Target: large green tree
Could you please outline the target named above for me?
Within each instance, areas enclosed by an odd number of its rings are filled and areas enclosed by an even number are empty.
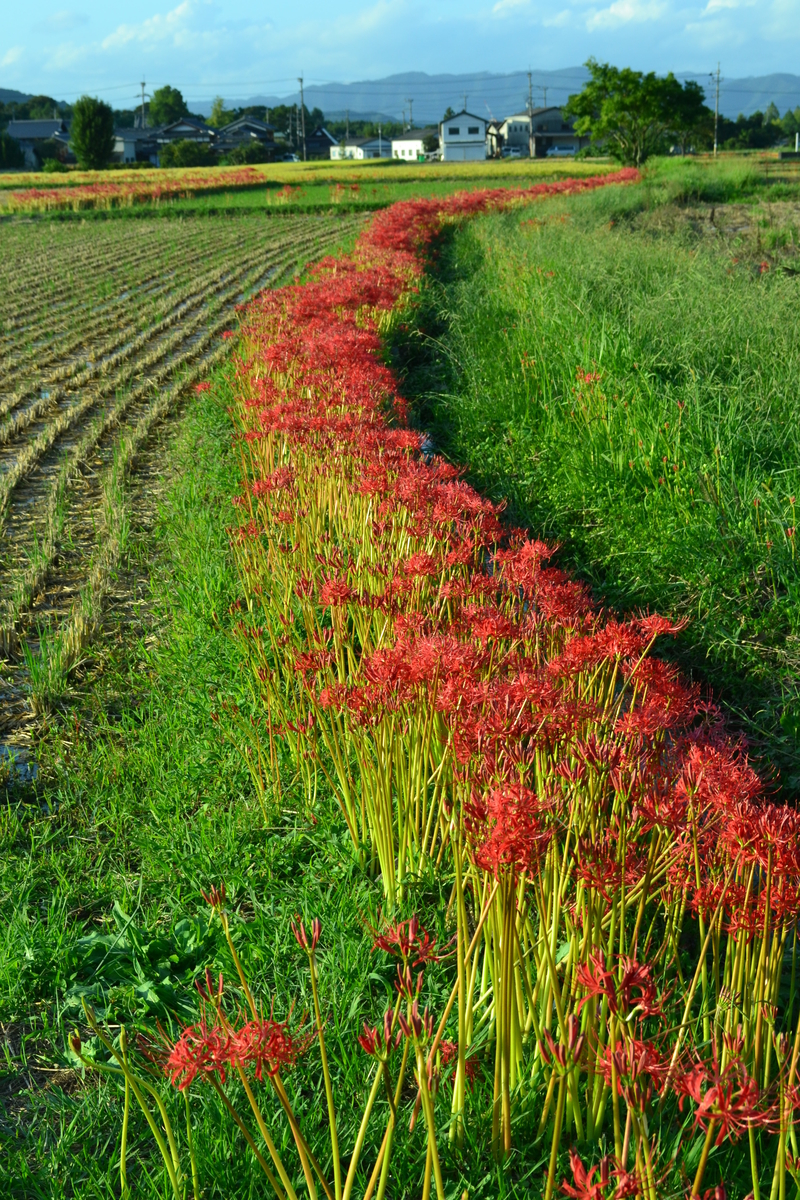
[[[84,95],[74,104],[70,134],[70,141],[80,166],[85,169],[101,169],[107,165],[110,160],[114,144],[114,125],[113,112],[110,106],[101,100]]]
[[[189,115],[189,111],[184,99],[180,90],[165,84],[154,91],[151,98],[148,112],[150,123],[155,126],[167,125]]]
[[[591,76],[581,93],[570,97],[564,111],[575,119],[575,131],[605,146],[609,153],[625,164],[640,166],[650,155],[659,151],[669,136],[679,138],[685,146],[692,135],[709,118],[702,88],[691,80],[683,86],[672,73],[660,78],[653,72],[646,74],[627,68],[620,69],[590,58],[586,64]]]
[[[0,169],[24,167],[25,162],[24,154],[18,142],[4,131],[0,132]]]

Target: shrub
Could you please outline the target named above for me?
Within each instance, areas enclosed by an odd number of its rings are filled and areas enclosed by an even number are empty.
[[[268,162],[272,160],[274,153],[271,149],[258,142],[253,142],[248,144],[243,144],[234,148],[220,160],[223,165],[243,165]]]
[[[173,143],[166,144],[160,153],[159,158],[161,167],[194,167],[215,165],[217,161],[208,145],[186,139],[182,139]]]

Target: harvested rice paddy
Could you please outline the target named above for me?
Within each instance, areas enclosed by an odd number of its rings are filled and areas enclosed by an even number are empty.
[[[303,262],[327,252],[356,230],[361,219],[299,216],[272,222],[260,216],[231,221],[151,221],[103,226],[20,223],[3,227],[0,272],[0,642],[4,659],[0,735],[18,742],[33,718],[56,702],[66,677],[100,626],[104,605],[126,537],[128,481],[153,431],[174,413],[223,354],[236,305],[264,286],[287,281]]]

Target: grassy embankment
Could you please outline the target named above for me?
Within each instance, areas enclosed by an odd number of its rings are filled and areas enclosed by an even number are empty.
[[[457,229],[442,244],[438,269],[421,302],[415,325],[395,350],[408,371],[407,385],[437,443],[456,461],[467,462],[473,482],[496,498],[507,497],[511,518],[564,545],[561,560],[577,568],[607,602],[624,610],[648,606],[689,619],[679,650],[684,667],[714,686],[767,764],[776,764],[790,793],[800,790],[800,573],[795,530],[800,499],[798,267],[800,192],[792,181],[767,180],[747,163],[733,161],[711,171],[701,164],[660,163],[649,170],[642,185],[538,203],[528,210],[488,216]]]
[[[312,1002],[304,957],[289,931],[290,918],[322,916],[326,933],[320,968],[334,1081],[343,1144],[353,1143],[372,1063],[354,1040],[363,1020],[381,1013],[393,994],[393,964],[371,954],[364,919],[376,920],[383,890],[355,861],[337,805],[320,794],[312,825],[293,779],[283,779],[283,811],[267,826],[238,746],[225,733],[224,702],[235,702],[246,717],[251,703],[232,634],[239,588],[228,550],[226,526],[235,523],[239,469],[226,410],[223,371],[216,394],[194,399],[174,439],[162,444],[166,480],[157,521],[140,519],[133,504],[118,587],[133,575],[144,606],[138,622],[127,612],[114,621],[71,675],[71,690],[36,738],[36,780],[6,772],[0,779],[0,905],[5,916],[0,944],[0,1194],[11,1199],[107,1198],[118,1193],[123,1091],[78,1071],[65,1039],[81,1019],[80,998],[84,994],[108,1022],[151,1026],[158,1016],[174,1033],[194,1012],[192,981],[210,964],[230,978],[234,969],[216,925],[210,929],[200,889],[226,881],[234,935],[257,995],[274,998],[276,1018],[295,1010],[296,1021]],[[205,1097],[194,1133],[205,1196],[239,1200],[261,1193],[260,1170],[234,1137],[212,1097]],[[128,1136],[128,1183],[141,1200],[164,1197],[167,1180],[148,1130],[136,1110]],[[500,1181],[486,1146],[466,1149],[482,1178],[461,1179],[458,1161],[451,1168],[460,1193],[469,1181],[471,1197],[524,1195],[535,1162],[522,1161]],[[399,1131],[393,1170],[399,1194],[419,1194],[424,1163],[407,1129]],[[325,1144],[324,1098],[303,1073],[302,1088],[288,1076],[296,1107],[317,1146]],[[447,898],[430,879],[413,895],[413,904],[443,942]],[[448,961],[431,978],[433,1001],[441,1009],[455,969]],[[364,1151],[365,1170],[372,1168],[377,1152],[371,1129]]]
[[[139,641],[111,638],[75,682],[71,704],[39,743],[39,776],[35,785],[11,784],[0,813],[0,896],[5,917],[0,945],[0,1027],[6,1054],[0,1073],[0,1193],[5,1197],[105,1197],[116,1192],[122,1093],[93,1079],[82,1082],[66,1049],[66,1034],[81,1022],[80,995],[85,994],[112,1022],[159,1015],[169,1023],[168,1009],[192,1003],[191,980],[210,962],[229,975],[233,972],[215,928],[209,933],[200,889],[225,879],[233,902],[234,934],[260,995],[275,997],[275,1015],[310,1004],[306,975],[288,923],[295,914],[324,916],[328,954],[322,958],[322,985],[331,1003],[331,1034],[338,1093],[353,1096],[353,1114],[342,1113],[344,1131],[355,1120],[370,1062],[354,1043],[353,1030],[392,993],[392,966],[372,961],[361,918],[375,911],[379,892],[355,864],[336,806],[321,804],[314,826],[294,811],[290,779],[283,814],[267,829],[239,749],[227,740],[213,719],[223,696],[248,709],[247,690],[231,633],[238,585],[227,552],[226,522],[236,519],[230,501],[239,477],[226,412],[206,398],[196,404],[171,450],[175,474],[154,533],[131,532],[130,551],[142,572],[153,572],[149,619]],[[257,1166],[223,1127],[212,1102],[195,1134],[208,1195],[243,1199],[259,1188]],[[144,1122],[135,1117],[129,1148],[129,1181],[138,1197],[161,1197],[164,1179]],[[309,1112],[321,1097],[307,1095],[298,1101]]]

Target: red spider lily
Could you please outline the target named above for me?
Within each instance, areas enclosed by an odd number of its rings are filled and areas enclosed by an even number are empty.
[[[314,952],[318,944],[321,933],[321,922],[319,918],[314,918],[311,930],[311,938],[309,939],[305,928],[303,922],[298,919],[297,923],[293,920],[290,922],[292,931],[295,938],[300,946],[310,953]]]
[[[715,1144],[719,1147],[725,1140],[737,1138],[748,1129],[757,1126],[769,1126],[775,1117],[770,1110],[763,1107],[761,1095],[757,1084],[747,1072],[740,1060],[732,1059],[721,1073],[716,1062],[710,1064],[698,1061],[692,1069],[676,1078],[673,1087],[680,1094],[679,1105],[682,1111],[684,1101],[687,1097],[696,1103],[695,1124],[706,1131],[712,1123],[716,1133]]]
[[[635,1195],[642,1189],[636,1176],[611,1165],[613,1160],[607,1156],[603,1157],[599,1163],[587,1170],[575,1149],[570,1149],[570,1166],[574,1183],[561,1182],[561,1191],[575,1200],[622,1200],[626,1197]]]
[[[560,1043],[556,1044],[549,1030],[544,1029],[544,1036],[546,1044],[539,1042],[539,1047],[543,1060],[549,1064],[555,1063],[564,1072],[569,1064],[578,1062],[585,1043],[585,1035],[578,1032],[579,1027],[575,1014],[570,1014],[567,1019],[567,1044]]]
[[[222,973],[219,973],[218,980],[215,984],[212,979],[210,969],[206,967],[204,983],[199,980],[195,980],[195,985],[202,1000],[212,1004],[217,1008],[220,1003],[224,986]]]
[[[596,1059],[596,1066],[608,1085],[612,1084],[613,1075],[616,1074],[618,1093],[624,1096],[629,1106],[643,1111],[649,1101],[653,1090],[660,1092],[669,1074],[670,1063],[651,1042],[640,1041],[634,1038],[612,1050],[610,1046],[602,1047]]]
[[[363,1034],[359,1035],[357,1039],[362,1048],[369,1055],[377,1058],[381,1061],[385,1061],[398,1046],[403,1034],[400,1028],[393,1036],[392,1032],[393,1016],[392,1011],[387,1011],[384,1015],[383,1028],[371,1027],[365,1021],[363,1025]]]
[[[345,579],[326,578],[320,590],[319,601],[323,607],[340,607],[352,600],[355,594],[352,588]]]
[[[312,1033],[301,1036],[291,1034],[286,1023],[263,1018],[249,1021],[231,1037],[231,1054],[242,1066],[255,1065],[255,1077],[262,1082],[264,1070],[272,1077],[283,1069],[290,1068],[307,1049],[316,1035]]]
[[[619,958],[619,972],[607,969],[601,952],[593,952],[588,963],[581,963],[576,970],[576,981],[585,989],[586,994],[579,1002],[578,1013],[592,997],[606,998],[611,1012],[628,1020],[632,1017],[663,1016],[663,998],[658,998],[656,985],[652,975],[652,967],[648,964],[640,964],[630,957]]]
[[[222,882],[219,886],[215,885],[211,885],[208,894],[201,889],[201,894],[204,900],[215,910],[221,911],[224,906],[226,898],[226,886]]]
[[[422,1014],[419,1013],[419,1007],[418,998],[414,998],[408,1019],[402,1012],[398,1012],[398,1022],[403,1033],[408,1038],[423,1041],[427,1041],[433,1035],[433,1018],[427,1006]]]
[[[400,957],[405,966],[416,967],[431,962],[439,961],[440,957],[436,952],[436,939],[431,939],[427,930],[420,926],[417,915],[408,920],[388,926],[380,933],[374,932],[373,950],[380,949],[390,955]]]
[[[194,385],[194,389],[196,393],[200,394],[211,390],[211,384],[208,382],[201,382]]]
[[[458,1043],[448,1040],[442,1040],[439,1045],[442,1068],[446,1069],[458,1058]],[[466,1080],[469,1085],[473,1086],[480,1070],[480,1062],[477,1055],[472,1055],[465,1058],[464,1067]],[[455,1080],[457,1072],[457,1066],[451,1071],[451,1079]]]
[[[187,1089],[198,1075],[218,1073],[223,1083],[226,1076],[226,1066],[230,1065],[233,1044],[230,1032],[217,1025],[209,1027],[204,1018],[199,1024],[186,1028],[170,1051],[164,1069],[166,1074],[170,1076],[172,1084],[182,1091]]]

